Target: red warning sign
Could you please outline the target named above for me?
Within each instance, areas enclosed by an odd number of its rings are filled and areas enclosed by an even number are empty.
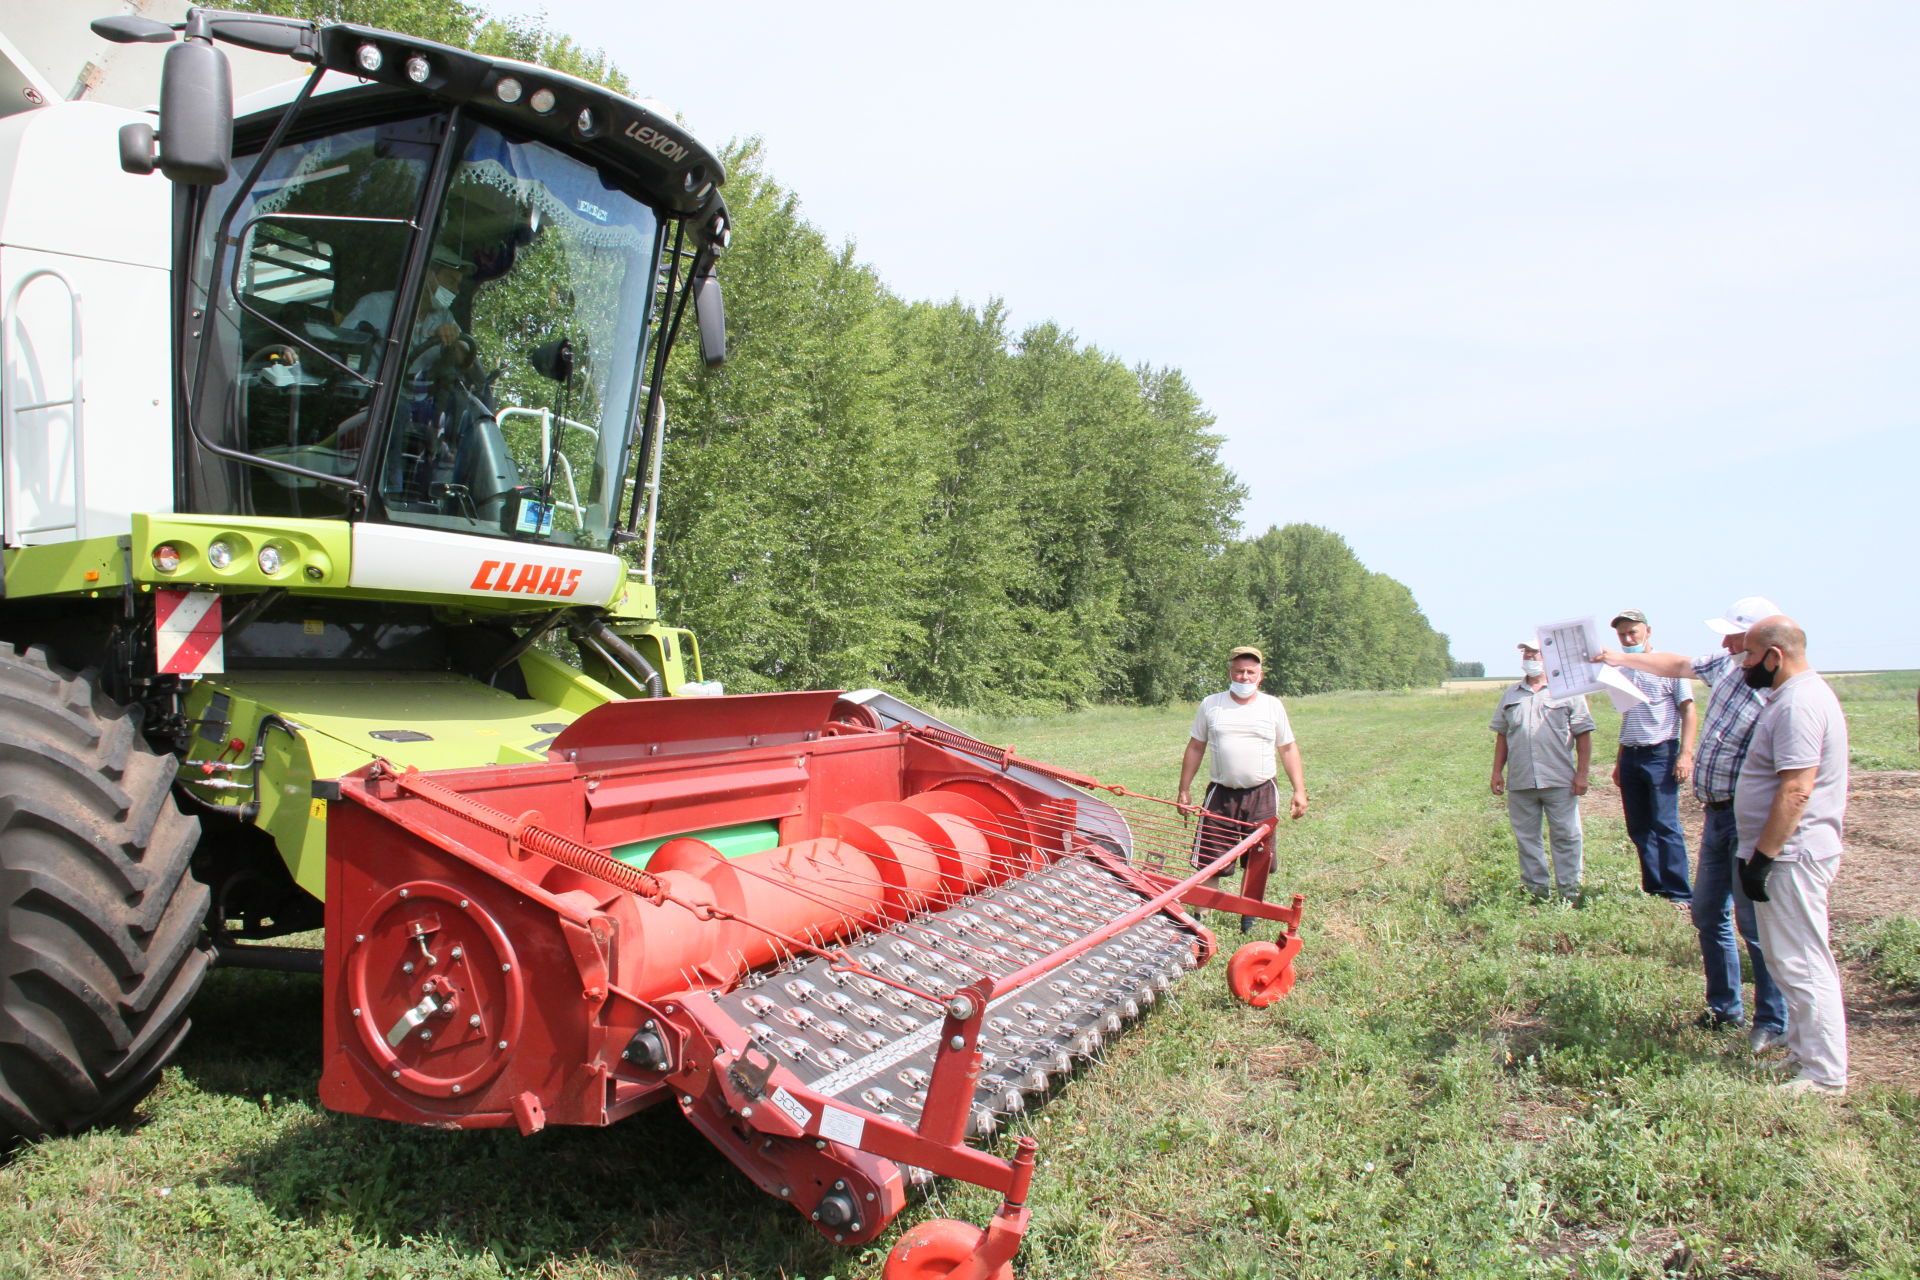
[[[197,675],[224,672],[224,657],[219,593],[176,590],[156,591],[155,638],[156,668],[160,674]]]

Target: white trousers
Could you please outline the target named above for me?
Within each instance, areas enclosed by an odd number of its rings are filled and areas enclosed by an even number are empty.
[[[1755,903],[1757,923],[1768,971],[1785,996],[1788,1007],[1788,1048],[1804,1076],[1821,1085],[1845,1086],[1848,1072],[1846,1019],[1839,970],[1829,943],[1828,892],[1841,862],[1839,856],[1815,860],[1805,858],[1776,864],[1765,885],[1770,901]]]
[[[1582,832],[1578,800],[1567,786],[1544,788],[1508,789],[1507,796],[1509,818],[1519,852],[1521,881],[1528,891],[1544,898],[1549,892],[1548,866],[1542,836],[1543,816],[1551,832],[1553,885],[1569,896],[1580,891],[1583,871]]]

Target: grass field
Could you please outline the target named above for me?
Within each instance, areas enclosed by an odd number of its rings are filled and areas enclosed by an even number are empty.
[[[1276,890],[1308,895],[1300,985],[1274,1008],[1252,1011],[1227,996],[1220,962],[1188,978],[1177,997],[1020,1129],[1041,1142],[1034,1220],[1020,1270],[1030,1280],[1070,1277],[1889,1277],[1920,1275],[1920,1096],[1868,1082],[1841,1101],[1779,1097],[1747,1062],[1744,1039],[1692,1029],[1702,992],[1694,933],[1667,904],[1643,897],[1616,812],[1588,806],[1588,909],[1537,906],[1521,897],[1503,807],[1488,794],[1490,688],[1447,694],[1327,695],[1290,704],[1308,767],[1314,810],[1283,832]],[[321,998],[318,979],[221,970],[209,980],[184,1057],[127,1126],[25,1149],[0,1169],[0,1276],[689,1277],[875,1278],[885,1250],[839,1251],[820,1243],[798,1215],[757,1193],[675,1115],[653,1112],[605,1132],[435,1133],[326,1113],[315,1106]],[[1142,790],[1170,792],[1190,712],[1174,708],[968,725],[990,740]],[[1916,769],[1912,675],[1842,680],[1859,768]],[[949,1184],[902,1223],[933,1213],[984,1221],[991,1197]],[[1916,926],[1898,919],[1877,925],[1895,978]],[[1610,758],[1617,718],[1602,710],[1596,760]]]

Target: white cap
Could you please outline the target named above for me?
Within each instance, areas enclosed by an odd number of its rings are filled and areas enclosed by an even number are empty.
[[[1723,635],[1743,634],[1764,618],[1776,615],[1782,612],[1771,601],[1763,597],[1753,596],[1740,599],[1729,608],[1723,617],[1705,620],[1705,625]]]
[[[1539,650],[1540,646],[1537,638],[1529,637],[1516,643],[1516,648]]]

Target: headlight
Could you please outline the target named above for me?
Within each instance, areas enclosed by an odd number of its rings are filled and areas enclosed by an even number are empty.
[[[408,59],[406,66],[406,74],[411,81],[417,84],[425,83],[431,72],[431,65],[425,57],[416,54]]]
[[[381,50],[373,43],[365,43],[358,47],[356,54],[356,61],[362,70],[370,74],[378,72],[382,66],[384,60]]]
[[[556,99],[554,94],[550,89],[542,88],[535,91],[529,99],[529,104],[536,113],[543,114],[551,112],[556,104]]]
[[[495,93],[498,99],[503,103],[510,104],[518,102],[522,95],[523,87],[520,81],[510,76],[497,81]]]
[[[283,566],[282,554],[276,546],[269,544],[261,547],[257,555],[257,563],[261,572],[269,577],[278,573]]]
[[[216,540],[207,547],[207,558],[209,563],[214,569],[223,571],[230,567],[232,560],[232,548],[224,540]]]
[[[158,572],[170,574],[178,571],[181,561],[179,550],[171,544],[161,544],[152,552],[152,562]]]

